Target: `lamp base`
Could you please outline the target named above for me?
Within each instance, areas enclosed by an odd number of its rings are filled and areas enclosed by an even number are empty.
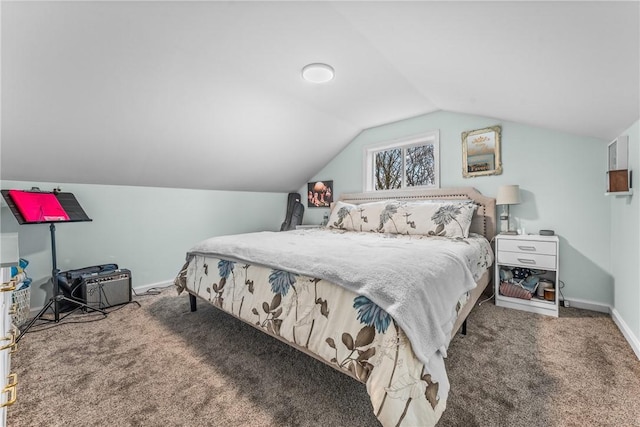
[[[508,230],[509,228],[509,226],[508,217],[504,216],[501,216],[500,219],[500,229],[503,230]]]

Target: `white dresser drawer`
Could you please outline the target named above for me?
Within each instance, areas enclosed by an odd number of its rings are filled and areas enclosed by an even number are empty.
[[[501,239],[499,242],[498,251],[504,251],[535,254],[556,255],[557,253],[557,247],[555,242],[536,241],[528,240],[513,240]]]
[[[538,269],[545,269],[556,270],[556,255],[545,255],[537,253],[508,252],[503,250],[502,245],[504,242],[501,241],[497,256],[497,260],[499,264],[518,265]]]

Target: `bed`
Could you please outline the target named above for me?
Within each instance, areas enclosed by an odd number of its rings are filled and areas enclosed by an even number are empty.
[[[434,426],[445,409],[449,386],[444,361],[450,340],[461,328],[466,333],[466,318],[490,281],[493,256],[490,243],[495,233],[495,199],[483,196],[472,187],[446,189],[343,194],[333,207],[326,227],[301,229],[284,232],[265,232],[216,237],[202,241],[188,251],[186,262],[174,281],[179,292],[188,291],[192,311],[196,310],[197,297],[365,384],[376,416],[383,426]]]

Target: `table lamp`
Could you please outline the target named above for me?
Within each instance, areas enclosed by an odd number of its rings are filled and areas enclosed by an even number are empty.
[[[509,217],[509,206],[515,204],[521,203],[519,185],[507,185],[499,187],[496,199],[496,205],[506,205],[506,208],[500,216],[501,227],[501,234],[509,234],[514,235],[518,233],[514,230],[510,230]]]

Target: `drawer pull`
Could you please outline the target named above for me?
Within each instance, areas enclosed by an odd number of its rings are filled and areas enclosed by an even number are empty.
[[[15,280],[11,280],[11,281],[4,283],[0,287],[0,292],[11,292],[15,290],[16,288],[16,282]]]
[[[12,405],[16,402],[17,398],[17,375],[16,375],[16,379],[13,383],[6,386],[2,391],[3,393],[7,393],[8,395],[6,403],[0,404],[0,407],[7,407]]]
[[[523,251],[531,251],[535,252],[536,251],[536,247],[534,246],[522,246],[518,245],[518,248]]]
[[[14,387],[18,384],[17,377],[17,373],[12,373],[7,377],[8,381],[7,386],[6,384],[5,388]]]
[[[16,334],[16,330],[12,328],[10,335],[6,337],[0,338],[0,341],[9,341],[9,343],[0,347],[0,351],[7,350],[5,349],[10,349],[10,353],[14,353],[17,351]]]
[[[517,258],[520,263],[524,264],[535,265],[537,261],[530,259]]]

